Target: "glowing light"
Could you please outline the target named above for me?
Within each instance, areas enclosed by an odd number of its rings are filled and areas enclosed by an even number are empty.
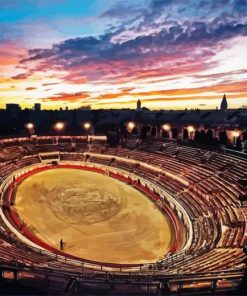
[[[135,123],[131,122],[129,122],[127,126],[128,128],[128,129],[132,130],[135,126]]]
[[[26,125],[26,128],[29,130],[33,130],[34,128],[34,124],[30,122],[31,123],[27,123]]]
[[[188,128],[187,129],[189,133],[191,133],[195,131],[195,128],[192,126],[188,126]]]
[[[86,121],[83,125],[83,127],[87,130],[89,130],[91,127],[91,123],[87,122]]]
[[[57,122],[55,125],[55,129],[58,131],[62,131],[64,129],[65,125],[63,122]]]
[[[162,127],[163,130],[166,131],[170,131],[171,127],[169,124],[164,124]]]
[[[237,138],[238,137],[239,137],[241,133],[239,132],[241,131],[236,130],[232,132],[233,137]]]

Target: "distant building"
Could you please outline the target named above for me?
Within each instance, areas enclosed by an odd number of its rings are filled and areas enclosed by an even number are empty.
[[[10,112],[17,112],[21,110],[21,108],[19,104],[11,103],[7,104],[6,105],[6,110]]]
[[[228,108],[228,105],[225,93],[221,102],[220,110],[224,112],[226,112]]]
[[[41,104],[39,103],[35,103],[34,106],[34,110],[37,111],[41,111]]]
[[[91,110],[91,105],[86,105],[81,107],[80,106],[79,110]]]
[[[136,108],[137,110],[141,109],[141,102],[139,98],[137,102],[137,107]]]

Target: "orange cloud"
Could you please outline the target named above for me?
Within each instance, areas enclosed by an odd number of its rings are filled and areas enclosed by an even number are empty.
[[[54,102],[58,101],[71,102],[76,102],[90,97],[90,95],[86,92],[82,93],[82,92],[78,93],[71,94],[65,93],[60,93],[56,95],[51,97],[45,98],[42,99],[43,102]]]

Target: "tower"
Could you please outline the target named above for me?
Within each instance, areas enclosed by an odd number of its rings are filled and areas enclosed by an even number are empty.
[[[141,103],[140,99],[138,99],[137,104],[137,109],[136,107],[137,111],[139,109],[141,109]]]
[[[34,106],[34,110],[37,111],[41,111],[41,104],[39,103],[35,103]]]
[[[226,100],[226,96],[225,93],[221,102],[220,110],[224,112],[226,112],[228,107],[227,98]]]

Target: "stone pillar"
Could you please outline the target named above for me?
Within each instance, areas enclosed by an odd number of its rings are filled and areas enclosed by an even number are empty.
[[[180,132],[178,134],[178,139],[183,140],[184,132],[184,128],[182,125]],[[178,128],[178,130],[179,130],[179,129]]]

